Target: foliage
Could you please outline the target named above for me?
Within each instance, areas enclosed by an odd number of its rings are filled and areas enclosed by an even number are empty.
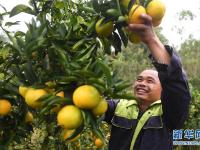
[[[200,69],[199,67],[200,63],[199,59],[200,55],[200,41],[192,38],[189,38],[182,44],[179,52],[180,56],[182,59],[183,66],[186,71],[190,81],[193,86],[199,90],[200,90]]]
[[[193,129],[198,129],[200,125],[200,115],[199,117],[200,109],[200,93],[197,89],[193,89],[191,90],[192,92],[192,98],[190,106],[189,117],[185,125],[186,128]]]
[[[180,12],[179,15],[179,20],[185,20],[190,19],[188,20],[193,20],[195,16],[194,15],[191,11],[187,10],[184,10]]]
[[[106,1],[101,2],[95,1],[81,2],[77,3],[72,1],[36,1],[30,0],[30,6],[22,5],[18,5],[11,10],[10,17],[14,16],[22,12],[35,15],[31,22],[27,24],[28,32],[19,32],[12,33],[5,29],[2,23],[0,27],[7,35],[9,42],[3,44],[1,51],[2,57],[1,67],[2,77],[0,91],[1,98],[8,99],[12,105],[12,110],[10,114],[6,116],[0,116],[0,144],[2,149],[16,146],[15,143],[28,142],[26,137],[32,140],[37,137],[37,135],[41,133],[41,143],[36,147],[42,149],[53,142],[65,149],[68,145],[64,144],[60,137],[62,129],[56,122],[56,113],[50,111],[55,106],[63,107],[68,104],[73,104],[72,97],[73,91],[78,87],[85,84],[91,85],[97,88],[101,95],[106,98],[133,98],[132,94],[127,93],[125,89],[130,86],[129,82],[119,79],[110,66],[109,61],[105,56],[111,53],[110,49],[111,45],[115,48],[115,54],[121,51],[122,42],[125,46],[127,42],[124,31],[119,31],[119,34],[114,31],[110,37],[98,37],[94,29],[95,23],[99,18],[104,17],[104,23],[109,20],[116,21],[114,22],[116,30],[121,30],[122,26],[117,22],[118,16],[113,18],[112,13],[107,16],[103,10],[108,9],[112,6],[116,7],[120,12],[120,8],[116,2]],[[84,122],[69,139],[74,137],[79,134],[89,130],[97,137],[101,138],[102,141],[106,142],[101,127],[101,118],[94,117],[89,110],[81,110],[84,117]],[[21,85],[30,88],[38,88],[54,92],[49,92],[39,100],[42,104],[42,109],[34,109],[28,106],[20,94],[18,90]],[[25,116],[28,111],[33,113],[35,121],[31,124],[25,122]],[[64,98],[54,95],[60,91],[64,91],[65,96]],[[4,24],[11,27],[19,22],[8,22]],[[43,123],[47,131],[37,133],[42,128]],[[121,40],[120,36],[124,36],[123,41]],[[5,48],[7,52],[5,56],[4,51]],[[100,6],[102,9],[98,10]]]
[[[58,106],[62,107],[68,104],[72,104],[72,93],[79,85],[90,84],[97,88],[103,97],[108,98],[134,98],[130,93],[126,91],[136,76],[144,69],[152,66],[147,58],[148,56],[147,49],[143,44],[135,45],[129,43],[126,32],[122,29],[126,24],[124,16],[128,11],[121,7],[118,0],[114,1],[108,0],[100,0],[82,1],[76,2],[64,0],[47,1],[45,0],[30,0],[30,6],[22,5],[17,6],[9,13],[11,17],[23,12],[33,15],[34,17],[31,22],[27,24],[28,32],[15,32],[14,34],[6,30],[1,22],[1,28],[7,35],[9,40],[3,40],[0,44],[0,80],[0,92],[1,98],[7,98],[12,104],[12,111],[7,117],[0,116],[0,149],[67,149],[97,149],[94,145],[94,136],[104,139],[105,145],[102,149],[107,149],[106,144],[109,137],[109,128],[106,124],[102,123],[102,118],[96,118],[87,110],[82,110],[84,117],[84,125],[77,129],[72,138],[81,133],[80,138],[74,142],[70,143],[61,139],[62,133],[62,128],[58,126],[55,120],[57,114],[50,111],[53,107]],[[189,75],[190,81],[195,88],[199,86],[199,70],[198,66],[199,48],[199,41],[192,39],[188,39],[182,46],[180,54],[183,59],[184,66]],[[54,89],[54,92],[48,94],[40,99],[43,105],[42,109],[36,110],[31,108],[25,103],[24,98],[20,95],[18,90],[19,86],[24,86],[36,88],[42,88],[46,90],[50,90]],[[199,92],[193,89],[193,100],[191,106],[189,119],[186,124],[186,128],[198,128],[199,124]],[[115,29],[110,37],[99,37],[95,30],[95,23],[102,18],[104,19],[103,24],[112,21]],[[34,116],[34,120],[31,124],[25,122],[25,116],[28,111],[32,112]],[[161,33],[162,28],[155,28],[156,32],[159,36],[162,42],[167,43],[167,41]],[[60,91],[65,91],[65,99],[54,95]],[[12,26],[19,22],[7,22],[4,26]],[[0,18],[8,14],[5,9],[5,13],[0,15]],[[52,83],[51,85],[45,83]]]
[[[186,121],[183,129],[192,129],[194,130],[199,129],[200,125],[200,115],[199,117],[200,109],[200,94],[199,90],[196,89],[191,86],[193,85],[190,85],[191,89],[192,98],[189,109],[189,115],[187,121]],[[185,146],[179,146],[174,149],[176,150],[199,150],[199,145],[195,146],[189,146],[183,145]]]

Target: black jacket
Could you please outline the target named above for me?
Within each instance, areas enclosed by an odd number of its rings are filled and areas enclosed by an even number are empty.
[[[163,114],[160,118],[156,117],[153,117],[148,120],[140,132],[138,138],[137,136],[136,142],[134,146],[134,150],[172,150],[173,145],[172,144],[172,133],[173,129],[179,129],[183,127],[184,122],[187,118],[188,114],[189,103],[191,98],[189,90],[186,76],[183,71],[180,60],[177,56],[173,51],[171,47],[165,45],[165,47],[171,56],[171,61],[169,65],[161,64],[157,62],[150,56],[158,72],[159,77],[162,87],[161,99],[162,103]],[[105,115],[105,121],[112,125],[111,128],[111,135],[109,143],[109,150],[130,150],[130,145],[135,128],[134,126],[130,129],[125,128],[127,121],[124,117],[116,120],[121,127],[114,125],[111,121],[114,117],[114,112],[117,105],[119,101],[112,100],[108,100],[109,107]],[[138,120],[142,116],[141,112],[137,119]],[[135,127],[137,124],[136,120]]]

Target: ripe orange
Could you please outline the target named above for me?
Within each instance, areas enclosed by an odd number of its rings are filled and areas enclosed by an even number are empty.
[[[132,23],[139,24],[143,24],[144,22],[145,21],[141,18],[141,14],[146,14],[146,11],[144,7],[140,5],[134,4],[131,8],[131,9],[129,13],[129,23],[132,24]]]
[[[114,29],[113,24],[113,22],[111,21],[107,22],[103,24],[102,25],[103,18],[99,20],[98,20],[95,26],[96,34],[97,32],[98,36],[103,37],[109,37]]]
[[[155,27],[159,26],[162,21],[162,19],[160,20],[152,20],[152,23],[154,27]]]
[[[103,142],[100,138],[98,138],[95,140],[95,144],[97,148],[98,148],[102,147],[104,143]]]
[[[163,2],[159,0],[153,0],[149,2],[146,8],[146,10],[147,14],[151,16],[152,17],[152,21],[154,26],[158,26],[160,24],[163,17],[165,13],[166,9],[166,8]]]
[[[30,88],[26,93],[25,97],[25,101],[27,104],[29,106],[33,108],[39,108],[41,107],[41,103],[38,101],[37,100],[43,96],[47,94],[47,92],[43,89],[36,89]]]
[[[58,112],[57,119],[58,125],[59,125],[67,129],[75,129],[79,127],[82,123],[83,121],[83,117],[80,109],[77,107],[73,105],[68,105],[64,107]]]
[[[4,116],[10,113],[11,109],[11,104],[8,100],[4,99],[0,99],[0,117],[1,115]]]
[[[92,109],[92,113],[96,116],[99,116],[103,114],[107,111],[108,105],[107,101],[104,99],[102,99],[96,107]]]
[[[34,118],[33,119],[33,114],[31,112],[27,112],[25,118],[25,122],[28,123],[32,123]]]
[[[25,98],[25,95],[29,88],[24,86],[19,86],[19,94],[23,97]]]
[[[96,88],[90,85],[84,85],[79,87],[74,91],[73,96],[73,101],[76,106],[80,108],[87,109],[92,109],[96,107],[99,103],[101,99],[100,94]]]
[[[64,98],[64,91],[61,91],[57,93],[56,96],[58,96]]]
[[[64,130],[63,139],[65,140],[71,136],[75,130],[70,130],[66,129]],[[77,135],[77,136],[72,139],[71,139],[66,142],[73,142],[77,140],[80,136],[80,134]]]

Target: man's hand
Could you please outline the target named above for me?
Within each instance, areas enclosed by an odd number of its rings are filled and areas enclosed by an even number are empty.
[[[150,16],[146,14],[142,14],[141,17],[144,21],[144,24],[129,24],[127,28],[130,31],[135,33],[140,36],[142,42],[148,45],[153,40],[156,38],[157,38],[157,37],[153,30],[152,20],[151,16]]]
[[[142,14],[141,17],[144,21],[144,24],[129,24],[128,27],[127,27],[130,32],[134,32],[135,33],[139,35],[137,36],[140,36],[142,42],[146,44],[148,47],[151,53],[155,59],[159,62],[166,63],[164,64],[169,64],[171,59],[171,58],[167,51],[166,51],[164,46],[159,39],[155,33],[153,29],[152,20],[151,16],[150,16],[146,14]]]

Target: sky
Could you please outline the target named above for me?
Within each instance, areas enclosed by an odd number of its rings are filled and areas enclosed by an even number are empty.
[[[191,35],[195,38],[199,40],[200,40],[200,0],[162,0],[166,7],[166,12],[161,24],[160,25],[162,28],[162,33],[168,40],[170,45],[175,46],[173,47],[179,48],[181,43]],[[28,4],[28,0],[0,0],[0,4],[4,6],[7,10],[11,10],[12,8],[18,4]],[[180,21],[179,22],[177,13],[181,12],[183,10],[188,10],[192,12],[195,16],[193,20],[194,21],[188,20],[184,20]],[[31,16],[26,14],[20,13],[22,14],[13,17],[9,19],[6,20],[10,21],[15,21],[28,22],[31,20]],[[14,26],[13,30],[25,30],[26,28],[25,24],[24,24],[20,26]],[[182,29],[182,34],[178,34],[178,29]],[[2,10],[0,7],[0,11]]]

